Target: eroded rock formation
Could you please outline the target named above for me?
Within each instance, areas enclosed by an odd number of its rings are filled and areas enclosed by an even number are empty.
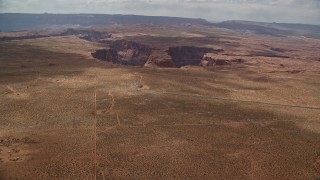
[[[172,60],[172,58],[165,52],[159,52],[157,53],[153,53],[153,54],[149,56],[148,60],[145,64],[146,67],[176,67]]]
[[[114,63],[127,65],[140,66],[144,66],[148,59],[152,51],[152,49],[147,46],[134,42],[122,40],[118,40],[116,41],[112,41],[106,42],[110,47],[110,49],[104,49],[98,50],[94,53],[92,53],[92,56],[97,59],[105,61],[109,61]]]
[[[232,63],[239,63],[243,61],[240,59],[226,60],[223,58],[218,58],[220,57],[219,53],[224,51],[221,49],[215,49],[203,47],[186,46],[174,47],[169,47],[168,50],[161,50],[153,49],[145,45],[130,41],[123,40],[119,40],[113,41],[104,40],[103,43],[109,45],[110,49],[102,49],[98,50],[91,55],[95,58],[103,61],[107,61],[119,64],[136,66],[155,67],[180,67],[190,65],[199,66],[199,65],[204,67],[218,65],[228,65]],[[210,56],[206,55],[210,54]]]
[[[196,66],[200,64],[205,54],[210,53],[216,53],[224,51],[220,49],[218,50],[210,48],[201,47],[187,46],[181,46],[179,47],[169,47],[168,51],[167,51],[170,56],[171,56],[172,60],[176,67],[180,67],[188,65],[194,65]]]
[[[118,41],[113,41],[110,43],[110,47],[118,52],[119,57],[124,61],[126,61],[130,64],[136,65],[138,66],[142,66],[146,63],[148,59],[151,54],[152,50],[151,48],[145,45],[140,44],[135,42],[122,40],[116,40]]]
[[[117,51],[116,51],[113,49],[100,49],[93,53],[91,53],[94,58],[104,61],[111,61],[117,63],[118,61],[119,55],[118,57]]]
[[[204,67],[213,66],[221,66],[235,64],[239,64],[244,62],[244,60],[240,58],[236,58],[228,56],[220,55],[216,55],[212,56],[213,55],[209,56],[204,56],[199,65]]]

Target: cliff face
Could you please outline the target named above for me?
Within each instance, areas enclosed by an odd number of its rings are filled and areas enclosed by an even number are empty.
[[[224,50],[217,50],[210,48],[201,47],[187,46],[181,46],[179,47],[169,47],[168,51],[167,51],[170,56],[171,56],[172,60],[176,67],[180,67],[188,65],[195,65],[195,66],[199,65],[205,54],[210,53],[216,53]]]
[[[221,65],[223,63],[227,64],[227,62],[221,62],[217,60],[208,59],[205,55],[209,53],[217,53],[224,51],[221,49],[215,49],[203,47],[188,46],[170,47],[166,50],[155,50],[145,45],[130,41],[122,40],[117,40],[115,41],[103,41],[103,43],[109,45],[110,49],[101,49],[91,54],[95,58],[103,61],[107,61],[119,64],[136,66],[157,67],[180,67],[190,65],[199,66],[211,66],[215,63]]]
[[[115,41],[110,41],[106,43],[110,45],[110,49],[102,49],[98,50],[92,54],[93,57],[100,60],[113,62],[114,63],[127,65],[140,66],[144,66],[144,65],[147,61],[151,53],[152,49],[147,46],[137,43],[129,41],[122,40],[119,40]]]
[[[151,54],[152,50],[151,48],[145,45],[140,44],[135,42],[122,40],[118,40],[110,43],[110,47],[115,50],[116,50],[119,56],[122,61],[126,61],[130,64],[132,64],[138,66],[142,66],[146,63],[148,59]]]
[[[95,51],[97,52],[91,53],[94,58],[104,61],[108,61],[116,63],[119,63],[119,57],[117,53],[118,52],[113,49],[98,49],[100,50]]]
[[[204,67],[215,66],[222,66],[226,65],[239,64],[244,63],[244,61],[243,59],[239,57],[235,57],[226,55],[210,54],[208,54],[204,56],[199,65]]]
[[[170,47],[166,50],[153,49],[146,45],[131,41],[123,40],[118,40],[114,41],[108,40],[99,41],[109,46],[109,49],[100,49],[93,53],[92,54],[93,57],[100,60],[112,62],[118,64],[129,65],[134,66],[157,67],[165,67],[178,68],[189,65],[196,66],[201,66],[206,67],[219,65],[217,66],[230,65],[236,63],[241,63],[243,59],[231,59],[226,56],[220,53],[225,51],[222,49],[216,49],[204,47],[188,46],[184,46]]]
[[[155,52],[149,56],[148,60],[145,64],[146,67],[176,67],[172,60],[172,58],[165,52],[163,52],[159,51],[161,52]]]

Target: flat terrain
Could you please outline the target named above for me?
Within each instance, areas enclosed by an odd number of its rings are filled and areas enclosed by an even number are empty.
[[[320,177],[320,56],[320,40],[297,37],[275,37],[240,34],[218,28],[200,27],[187,28],[178,26],[140,27],[142,25],[122,26],[97,27],[99,31],[113,32],[113,39],[126,39],[149,45],[159,49],[169,46],[186,45],[201,45],[206,47],[221,48],[225,50],[225,56],[242,58],[245,63],[210,67],[188,66],[180,68],[150,68],[119,65],[93,59],[90,54],[105,45],[80,39],[76,36],[50,37],[34,39],[0,42],[0,179],[206,179],[315,179]],[[289,58],[259,56],[262,52],[270,51],[270,47]]]

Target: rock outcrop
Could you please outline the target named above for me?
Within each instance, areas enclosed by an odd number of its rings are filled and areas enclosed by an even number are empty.
[[[116,41],[112,41],[109,45],[112,49],[116,50],[119,56],[123,61],[127,61],[130,65],[131,64],[138,66],[142,66],[146,63],[148,59],[151,54],[152,50],[151,48],[145,45],[140,44],[135,42],[123,40],[118,40]]]
[[[217,55],[212,57],[212,55],[210,56],[205,56],[201,61],[199,65],[204,67],[213,66],[221,66],[235,64],[239,64],[244,62],[243,59],[239,58],[235,58],[227,56],[221,55]]]
[[[113,49],[98,49],[100,50],[95,51],[97,52],[91,53],[94,58],[104,61],[109,61],[117,63],[119,58],[117,51],[116,51]]]
[[[176,67],[174,63],[173,64],[171,57],[165,52],[160,53],[162,52],[158,53],[153,53],[153,54],[149,56],[148,60],[145,64],[145,67]]]
[[[109,41],[111,40],[103,40],[103,43],[109,46],[109,49],[100,49],[93,53],[92,54],[93,57],[100,60],[112,62],[118,64],[135,66],[156,67],[175,67],[179,68],[183,66],[187,66],[189,65],[206,67],[211,66],[221,66],[241,63],[244,61],[240,58],[227,56],[219,53],[224,51],[221,49],[215,49],[203,47],[186,46],[174,47],[169,47],[168,50],[153,49],[148,46],[135,42],[123,40]]]
[[[224,51],[220,49],[218,50],[210,48],[201,47],[189,46],[181,46],[179,47],[169,47],[168,51],[167,52],[171,57],[173,62],[176,67],[180,67],[188,65],[194,65],[196,66],[200,64],[205,54],[210,53],[216,53]]]
[[[102,49],[95,51],[97,52],[92,53],[92,56],[97,59],[104,61],[109,61],[114,63],[127,65],[138,66],[144,66],[148,59],[152,51],[152,49],[147,46],[134,42],[122,40],[119,40],[115,41],[109,41],[104,43],[107,43],[110,47],[110,49]]]

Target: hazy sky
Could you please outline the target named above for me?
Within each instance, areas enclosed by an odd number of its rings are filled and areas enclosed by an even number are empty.
[[[204,18],[210,21],[235,20],[250,20],[272,22],[294,22],[305,23],[320,24],[320,0],[0,0],[0,12],[15,12],[38,13],[42,13],[46,12],[51,13],[92,13],[115,14],[127,14],[172,16],[187,17]]]

